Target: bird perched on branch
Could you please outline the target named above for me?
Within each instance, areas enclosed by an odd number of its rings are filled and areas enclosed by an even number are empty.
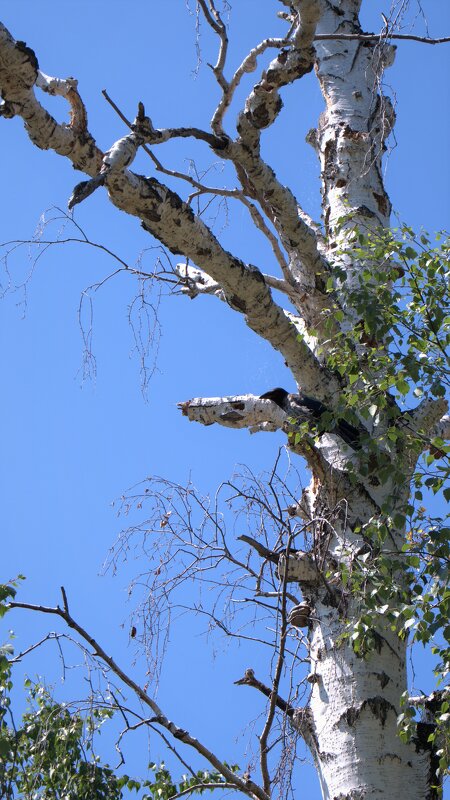
[[[343,419],[337,419],[333,417],[333,412],[320,401],[314,398],[306,396],[301,392],[292,395],[282,388],[278,387],[260,395],[260,399],[268,399],[275,403],[289,416],[297,419],[301,422],[311,422],[315,424],[321,424],[322,430],[339,435],[344,442],[354,449],[361,449],[361,431]],[[326,423],[326,428],[322,426]]]

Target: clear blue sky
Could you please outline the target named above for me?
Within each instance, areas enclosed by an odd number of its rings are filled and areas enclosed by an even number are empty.
[[[94,297],[94,351],[98,368],[96,380],[83,382],[80,376],[83,351],[77,315],[82,291],[114,270],[112,262],[98,251],[71,245],[48,251],[37,264],[24,301],[23,293],[8,294],[1,303],[2,422],[1,499],[4,555],[2,580],[23,572],[28,577],[21,598],[55,605],[60,585],[66,586],[72,610],[126,667],[135,654],[128,644],[127,582],[136,565],[132,564],[115,578],[100,576],[103,560],[122,525],[110,503],[147,475],[161,475],[184,484],[190,476],[202,492],[213,492],[220,481],[230,476],[237,464],[247,463],[256,472],[270,468],[283,437],[190,425],[175,404],[191,397],[263,391],[275,385],[293,386],[281,359],[246,329],[242,319],[215,299],[164,298],[159,311],[162,333],[156,372],[150,383],[148,404],[143,398],[127,315],[137,284],[126,275],[108,282]],[[202,60],[196,77],[195,20],[182,0],[115,2],[4,0],[2,19],[15,38],[25,40],[36,52],[42,70],[49,75],[76,76],[88,112],[89,128],[104,151],[127,130],[101,96],[105,87],[127,116],[133,118],[140,99],[157,127],[188,125],[207,126],[218,93],[206,63],[214,58],[210,38],[204,26],[200,42]],[[385,79],[397,101],[396,145],[387,164],[387,186],[395,211],[412,226],[435,230],[448,226],[450,171],[448,146],[450,45],[435,47],[403,42]],[[233,651],[214,639],[215,660],[211,662],[213,645],[198,635],[201,624],[174,633],[175,653],[167,659],[159,696],[168,713],[216,748],[221,758],[246,766],[245,742],[256,734],[243,726],[262,711],[261,698],[233,684],[246,667],[262,663],[242,648]],[[31,238],[41,215],[52,206],[65,207],[74,185],[81,179],[66,160],[31,146],[20,120],[1,121],[3,207],[0,225],[0,241]],[[303,142],[308,129],[316,125],[322,103],[313,74],[282,93],[286,108],[264,140],[265,156],[311,214],[319,215],[318,165],[313,150]],[[77,209],[76,218],[93,240],[103,243],[130,263],[135,263],[141,251],[155,244],[134,219],[125,217],[110,205],[102,189]],[[272,0],[232,1],[230,65],[236,66],[254,43],[284,30],[274,14],[279,5]],[[241,209],[232,208],[228,228],[222,214],[216,226],[229,250],[269,272],[274,270],[271,254]],[[157,153],[167,167],[184,170],[192,157],[203,170],[215,161],[206,149],[186,140],[160,148]],[[450,7],[447,0],[422,0],[431,35],[450,35]],[[41,619],[11,615],[6,622],[15,628],[18,650],[46,628]],[[367,30],[379,30],[381,11],[387,12],[389,3],[367,0]],[[33,664],[33,670],[54,676],[55,652],[48,649]],[[23,249],[10,262],[14,282],[31,267]],[[61,121],[68,115],[63,101],[42,96],[43,102]],[[141,152],[133,168],[152,175],[152,162]],[[146,748],[131,757],[126,770],[140,772]],[[208,180],[224,186],[229,175],[218,171],[209,173]],[[152,269],[155,251],[146,252],[143,263]],[[157,761],[163,751],[157,744],[150,756]],[[313,780],[310,797],[320,796]]]

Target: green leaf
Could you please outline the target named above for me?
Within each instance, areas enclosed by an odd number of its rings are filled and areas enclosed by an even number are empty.
[[[409,393],[410,389],[409,385],[405,379],[403,378],[399,378],[396,382],[395,384],[396,388],[402,395],[406,395]]]
[[[412,260],[416,258],[418,254],[413,248],[408,246],[409,247],[406,247],[404,252],[406,257],[407,258]]]

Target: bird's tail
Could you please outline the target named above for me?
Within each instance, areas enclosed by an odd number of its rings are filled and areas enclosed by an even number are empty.
[[[362,446],[361,441],[361,431],[349,423],[342,419],[337,422],[335,429],[339,436],[349,445],[354,449],[361,449]]]

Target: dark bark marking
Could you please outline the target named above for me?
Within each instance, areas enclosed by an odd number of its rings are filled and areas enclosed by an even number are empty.
[[[325,146],[324,153],[325,169],[325,173],[330,175],[330,176],[334,175],[335,169],[337,149],[337,145],[335,140],[328,140]]]
[[[436,752],[436,747],[434,743],[428,741],[429,736],[435,732],[435,725],[423,722],[418,722],[416,728],[416,734],[413,738],[413,742],[415,746],[416,752],[429,752],[429,777],[428,784],[430,787],[426,800],[436,800],[442,797],[440,781],[437,777],[437,771],[439,768],[439,757]]]
[[[363,205],[363,206],[358,207],[355,211],[355,215],[363,217],[372,218],[370,219],[376,218],[376,215],[374,211]]]
[[[181,209],[183,204],[183,202],[180,197],[176,194],[172,192],[169,191],[169,202],[171,207],[177,209]]]
[[[402,760],[398,754],[394,753],[385,753],[378,759],[378,763],[380,763],[385,760],[389,759],[392,761],[397,761],[398,763],[402,763]]]
[[[161,220],[161,214],[155,210],[147,209],[142,215],[144,218],[149,220],[152,222],[160,222]]]
[[[245,314],[247,310],[247,305],[245,301],[241,298],[236,295],[227,296],[226,298],[230,307],[239,312]]]
[[[386,195],[373,192],[373,195],[376,201],[379,210],[382,215],[387,216],[389,212],[389,203],[388,199]]]
[[[381,688],[384,689],[386,685],[390,682],[390,678],[384,671],[380,673],[375,673],[375,677],[380,681]]]
[[[34,74],[33,78],[31,80],[31,74],[29,77],[30,82],[28,88],[31,88],[34,84],[37,77],[37,73],[39,69],[39,65],[37,57],[34,51],[29,47],[28,47],[24,41],[18,40],[15,44],[17,50],[25,56],[22,63],[28,62],[32,69]],[[21,75],[22,81],[26,76]]]
[[[274,106],[269,108],[266,105],[262,103],[252,112],[246,112],[245,115],[248,120],[253,127],[259,130],[269,127],[275,117],[279,114],[283,105],[281,98],[277,96]]]
[[[373,714],[379,719],[384,727],[386,721],[388,712],[392,710],[395,715],[398,715],[393,705],[384,698],[380,696],[376,696],[378,697],[370,698],[366,701]]]
[[[197,254],[197,256],[203,257],[210,257],[211,255],[211,249],[209,248],[197,248],[196,252]]]
[[[159,187],[159,183],[153,178],[148,178],[144,176],[140,176],[143,185],[140,191],[143,198],[153,199],[158,202],[161,202],[160,192],[158,191]]]
[[[365,699],[358,708],[353,706],[347,709],[341,717],[346,722],[349,727],[353,727],[354,724],[366,708],[369,708],[373,715],[380,720],[382,726],[384,726],[387,718],[388,712],[391,711],[397,716],[397,712],[393,705],[384,698],[380,696]]]
[[[349,727],[352,727],[357,719],[360,713],[360,710],[358,710],[354,707],[353,706],[349,708],[345,711],[344,717],[346,722]]]
[[[237,422],[243,419],[244,418],[242,414],[240,414],[236,411],[229,411],[231,412],[226,412],[220,415],[220,419],[224,421],[233,422]]]
[[[367,132],[358,131],[351,129],[349,125],[346,125],[342,132],[344,137],[356,141],[363,140],[363,141],[367,139]]]

